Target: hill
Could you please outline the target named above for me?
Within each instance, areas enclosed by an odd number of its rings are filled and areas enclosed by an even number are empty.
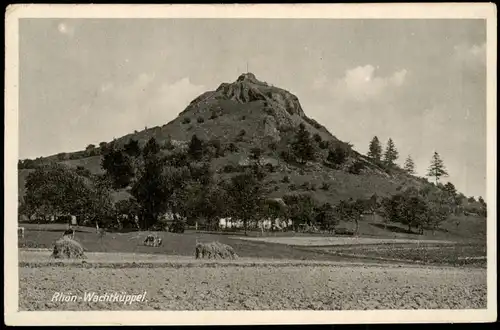
[[[99,147],[90,145],[87,150],[69,154],[63,153],[35,160],[39,163],[55,161],[74,167],[80,166],[95,174],[103,173],[100,167],[100,151],[111,143],[119,147],[133,139],[143,145],[153,136],[167,153],[172,149],[184,148],[194,135],[206,141],[220,146],[222,152],[211,159],[211,167],[222,176],[237,172],[249,161],[250,150],[257,147],[262,150],[261,162],[269,168],[265,184],[272,197],[279,197],[291,192],[307,191],[320,201],[333,203],[346,198],[367,198],[374,194],[381,196],[393,194],[404,186],[420,186],[428,184],[427,180],[409,175],[397,168],[387,169],[376,164],[367,157],[356,152],[349,144],[339,140],[322,125],[306,115],[297,96],[285,90],[260,81],[251,72],[240,75],[234,83],[223,83],[215,90],[205,92],[196,98],[172,121],[164,125],[129,134],[108,143],[101,143]],[[288,160],[285,156],[293,151],[291,145],[301,124],[310,135],[316,159],[303,163]],[[340,164],[333,166],[327,162],[329,151],[336,149],[347,150],[347,158]],[[20,196],[24,194],[23,189],[27,169],[21,169],[19,177]],[[127,193],[122,191],[116,194],[116,199],[126,198]],[[361,164],[357,171],[352,170],[355,164]]]

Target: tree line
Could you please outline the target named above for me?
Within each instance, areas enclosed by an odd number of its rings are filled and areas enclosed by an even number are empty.
[[[377,136],[374,136],[370,142],[367,155],[370,158],[377,164],[386,168],[392,168],[397,167],[395,161],[400,157],[392,138],[388,139],[384,153],[382,153],[382,146]],[[443,161],[438,152],[434,151],[429,167],[427,170],[426,176],[434,178],[436,184],[438,184],[440,179],[449,175]],[[411,175],[416,175],[416,167],[411,155],[408,155],[403,166],[404,171]]]

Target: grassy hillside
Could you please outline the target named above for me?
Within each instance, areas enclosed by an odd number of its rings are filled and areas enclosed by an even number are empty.
[[[226,150],[223,156],[211,160],[212,169],[223,177],[235,172],[234,168],[247,163],[250,150],[255,147],[260,147],[263,151],[262,162],[273,164],[273,170],[268,173],[265,184],[272,198],[295,192],[308,192],[321,202],[335,203],[341,199],[354,198],[367,198],[375,193],[380,196],[392,195],[403,186],[421,186],[429,183],[426,180],[409,175],[398,169],[387,170],[376,165],[371,160],[351,149],[346,163],[337,169],[333,169],[324,164],[328,151],[335,147],[351,148],[347,144],[339,140],[323,126],[307,116],[303,110],[297,97],[289,92],[257,80],[255,76],[249,73],[241,75],[234,83],[221,85],[216,90],[207,92],[194,99],[178,117],[167,124],[128,134],[114,141],[115,146],[120,147],[132,139],[138,140],[142,146],[153,136],[162,147],[171,144],[179,147],[186,144],[194,134],[205,141],[217,139]],[[303,165],[286,162],[281,153],[288,150],[300,124],[310,133],[317,160]],[[100,149],[97,145],[94,149],[70,154],[60,154],[38,160],[39,162],[54,161],[73,167],[82,166],[95,175],[103,172],[100,166]],[[24,196],[24,182],[30,169],[22,169],[19,173],[19,195]],[[348,167],[357,162],[365,165],[359,174],[351,174]],[[128,196],[126,192],[121,191],[114,194],[114,199],[119,200]],[[227,151],[229,144],[234,144],[237,150]]]

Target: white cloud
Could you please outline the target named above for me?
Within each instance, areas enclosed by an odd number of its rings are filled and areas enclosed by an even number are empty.
[[[74,34],[74,27],[73,27],[68,24],[64,22],[62,22],[58,24],[58,28],[57,26],[59,32],[64,35],[73,36]]]
[[[333,87],[336,95],[358,101],[365,101],[376,97],[382,94],[390,87],[398,87],[404,84],[407,73],[406,69],[394,72],[392,75],[385,77],[376,76],[375,67],[371,65],[364,66],[360,66],[346,71],[345,76],[336,83]]]
[[[474,69],[480,66],[486,66],[486,43],[484,43],[480,45],[473,45],[471,46],[463,44],[455,46],[454,49],[454,59],[457,64],[463,67]]]
[[[175,111],[180,112],[196,97],[205,91],[206,91],[206,87],[202,85],[197,85],[192,83],[188,77],[185,77],[173,83],[166,83],[161,85],[158,90],[159,104]]]

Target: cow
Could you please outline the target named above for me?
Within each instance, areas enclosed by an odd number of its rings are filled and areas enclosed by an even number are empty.
[[[70,238],[74,239],[75,231],[73,228],[68,228],[70,229],[65,230],[63,234],[63,237],[67,236],[68,237],[72,237]]]

